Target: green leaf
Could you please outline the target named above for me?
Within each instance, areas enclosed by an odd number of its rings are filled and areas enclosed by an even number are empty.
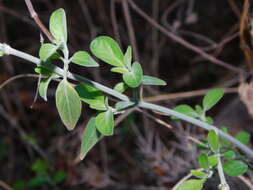
[[[110,136],[113,135],[114,123],[114,119],[113,112],[109,109],[105,112],[99,113],[96,117],[96,122],[95,120],[96,126],[99,132],[106,136]]]
[[[58,184],[63,182],[67,177],[67,173],[62,171],[57,171],[54,175],[52,181],[53,179],[54,184]]]
[[[71,62],[75,63],[75,64],[87,67],[98,67],[99,65],[87,52],[83,51],[79,51],[77,52],[72,56],[70,60],[71,60]]]
[[[196,170],[192,170],[190,171],[192,175],[198,178],[202,178],[201,179],[205,177],[207,174],[201,171]]]
[[[198,162],[201,168],[202,168],[206,170],[208,170],[209,169],[208,156],[206,153],[201,153],[198,157]]]
[[[123,73],[129,72],[126,68],[122,67],[113,67],[111,70],[112,72],[124,74]]]
[[[107,108],[105,104],[105,97],[101,91],[94,87],[88,84],[82,83],[81,83],[75,87],[76,90],[79,95],[81,100],[90,105],[91,108],[94,109],[103,111],[107,110]]]
[[[219,138],[215,131],[214,130],[210,130],[212,131],[209,131],[207,139],[208,141],[208,143],[211,149],[214,153],[218,153],[220,148],[219,139]]]
[[[43,44],[40,49],[39,52],[39,56],[41,60],[45,62],[52,56],[57,53],[58,46],[54,45],[55,44],[45,43],[47,44]]]
[[[38,65],[35,69],[35,72],[42,75],[47,76],[49,76],[53,74],[53,72],[49,70],[39,66]]]
[[[50,180],[48,176],[39,176],[41,175],[37,176],[31,179],[28,183],[28,189],[33,188],[39,187],[43,185],[51,183],[50,182]]]
[[[195,107],[195,111],[199,114],[197,115],[202,115],[204,111],[203,110],[201,106],[200,105],[196,105]]]
[[[192,180],[188,180],[179,185],[179,187],[175,190],[202,190],[203,184],[204,183],[203,180],[202,180],[190,179]]]
[[[75,127],[80,117],[81,113],[81,102],[78,94],[74,88],[72,86],[66,79],[63,79],[59,84],[56,91],[56,106],[62,121],[64,123],[68,130],[73,130]]]
[[[23,190],[27,189],[27,182],[23,180],[18,180],[18,182],[17,180],[13,186],[13,189],[16,190]]]
[[[4,56],[4,54],[1,50],[0,53],[0,57]]]
[[[80,153],[80,159],[83,160],[87,154],[95,145],[101,138],[102,136],[98,131],[96,127],[95,121],[95,117],[92,117],[89,121],[85,129],[84,130],[82,137],[82,141]]]
[[[142,84],[145,85],[151,85],[164,86],[168,84],[165,82],[165,81],[155,77],[144,75],[142,80]]]
[[[213,89],[209,91],[204,97],[202,102],[204,110],[206,111],[211,109],[212,107],[218,103],[223,96],[224,95],[224,91],[220,89]]]
[[[129,108],[134,106],[136,104],[134,102],[126,101],[121,101],[117,103],[116,104],[115,109],[116,107],[117,111],[121,111]]]
[[[236,155],[234,151],[228,151],[226,152],[225,152],[223,156],[225,157],[223,158],[230,159],[234,159]]]
[[[45,160],[39,159],[38,159],[33,163],[32,168],[32,170],[37,174],[43,175],[47,175],[48,164]]]
[[[132,56],[132,50],[131,46],[128,46],[127,50],[124,56],[124,63],[126,67],[130,70],[131,70]]]
[[[51,75],[53,76],[47,77],[49,78],[42,79],[39,85],[39,94],[46,102],[47,100],[47,92],[49,84],[51,81],[55,76]]]
[[[124,67],[124,56],[117,42],[111,38],[107,36],[100,36],[93,40],[90,45],[90,48],[93,54],[100,59],[109,64],[118,67]]]
[[[209,116],[205,118],[205,122],[211,125],[214,123],[213,119]]]
[[[231,160],[229,161],[224,163],[223,166],[224,171],[227,175],[232,176],[239,176],[243,174],[247,171],[248,167],[244,162],[237,160]]]
[[[241,131],[235,135],[235,138],[243,144],[248,144],[250,140],[250,134],[249,133],[244,131]]]
[[[209,166],[213,167],[217,165],[218,163],[218,159],[216,155],[211,155],[213,156],[209,156],[208,159]]]
[[[123,93],[126,89],[127,91],[128,86],[123,82],[119,82],[121,83],[116,84],[114,88],[113,89],[118,92],[121,93]]]
[[[64,9],[61,8],[53,12],[50,18],[50,23],[49,25],[50,31],[54,37],[57,41],[57,44],[63,41],[64,42],[66,43],[67,41],[67,26],[66,15]]]
[[[197,116],[198,118],[198,115],[193,109],[191,106],[183,104],[183,105],[176,106],[173,110],[182,114],[184,114],[190,117],[196,118]],[[174,116],[170,117],[173,119],[180,119]]]
[[[143,78],[143,71],[141,66],[138,62],[134,62],[133,64],[130,72],[127,72],[123,74],[123,79],[126,84],[131,87],[134,88],[138,87],[141,83]]]

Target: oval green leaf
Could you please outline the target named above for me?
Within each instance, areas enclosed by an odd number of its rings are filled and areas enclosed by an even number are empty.
[[[209,131],[207,139],[208,141],[208,143],[211,149],[214,153],[218,153],[220,148],[219,138],[215,131],[214,130],[210,130],[212,131]]]
[[[237,160],[231,160],[229,161],[224,163],[223,166],[224,171],[227,175],[232,176],[239,176],[243,174],[247,171],[248,167],[244,162]]]
[[[130,70],[131,70],[132,56],[132,50],[131,46],[128,46],[127,50],[124,56],[124,63],[126,67]]]
[[[205,169],[206,170],[210,169],[209,168],[208,155],[205,153],[201,153],[198,157],[198,162],[201,168]]]
[[[44,44],[43,44],[40,49],[39,52],[39,56],[42,61],[46,62],[53,54],[58,53],[56,52],[58,48],[56,45],[55,45],[48,43]]]
[[[250,140],[250,134],[249,133],[244,131],[241,131],[235,135],[235,138],[243,144],[248,144]]]
[[[46,102],[47,100],[47,91],[49,84],[53,78],[55,76],[52,76],[41,80],[40,84],[39,85],[39,94]]]
[[[81,83],[75,87],[76,90],[79,95],[81,100],[88,104],[93,109],[104,111],[108,109],[107,108],[105,102],[105,97],[101,91],[94,87],[90,85],[83,83]]]
[[[204,97],[202,102],[204,110],[206,111],[211,109],[212,107],[218,103],[223,96],[224,95],[224,91],[221,89],[213,89],[209,91],[208,92]]]
[[[188,105],[182,104],[183,105],[176,106],[173,110],[182,114],[184,114],[190,117],[196,118],[197,116],[198,118],[198,114],[197,113],[192,107]],[[176,120],[178,119],[180,119],[174,116],[171,117],[171,118]]]
[[[109,109],[105,112],[99,113],[96,117],[96,122],[95,120],[96,126],[99,132],[106,136],[110,136],[113,135],[114,123],[114,119],[113,112]]]
[[[130,72],[127,72],[123,74],[123,79],[126,84],[131,87],[134,88],[138,87],[141,83],[143,78],[143,71],[141,66],[138,62],[134,62],[133,64]]]
[[[63,41],[66,43],[67,41],[67,26],[66,15],[64,9],[61,8],[53,12],[50,18],[50,22],[49,25],[50,31],[54,37],[57,41],[57,43],[59,43]]]
[[[64,79],[59,84],[56,91],[56,106],[62,121],[67,128],[69,130],[73,130],[75,127],[80,117],[81,113],[81,102],[78,94],[76,91],[68,81]]]
[[[126,90],[127,90],[128,86],[123,82],[119,82],[121,83],[116,84],[114,88],[115,91],[122,93]]]
[[[83,160],[87,154],[95,145],[102,137],[101,133],[97,130],[95,122],[95,117],[92,117],[89,121],[86,127],[83,132],[82,139],[80,154],[80,159]]]
[[[100,36],[93,40],[90,45],[90,48],[93,54],[100,59],[109,64],[118,67],[124,67],[124,56],[117,42],[111,38],[107,36]]]
[[[4,54],[1,50],[0,53],[0,57],[4,56]]]
[[[168,84],[165,82],[165,81],[155,77],[144,75],[143,77],[142,84],[145,85],[151,85],[164,86]]]
[[[176,190],[202,190],[203,184],[203,180],[199,180],[191,179],[193,180],[188,180],[179,185],[178,189],[177,187]]]
[[[70,60],[72,60],[70,61],[78,65],[88,67],[98,67],[99,65],[87,52],[83,51],[79,51],[75,53]]]

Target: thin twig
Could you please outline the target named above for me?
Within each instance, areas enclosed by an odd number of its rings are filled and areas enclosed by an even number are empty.
[[[246,72],[243,70],[218,59],[208,54],[202,50],[198,47],[192,44],[171,32],[167,30],[150,17],[137,6],[132,0],[128,0],[129,3],[133,10],[134,10],[143,18],[156,28],[161,32],[174,41],[197,53],[203,57],[204,58],[210,61],[215,64],[219,65],[232,71],[239,73]]]
[[[0,187],[1,187],[5,190],[14,190],[10,187],[12,186],[10,186],[6,183],[4,181],[0,180]]]
[[[128,0],[124,0],[120,2],[122,2],[122,4],[124,15],[126,22],[129,35],[132,47],[133,47],[134,56],[136,61],[139,61],[139,57],[138,48],[136,41],[136,40],[133,24],[131,18],[130,12],[129,11]]]
[[[39,17],[38,16],[38,15],[33,7],[33,6],[30,0],[25,0],[25,2],[29,11],[31,18],[34,19],[35,22],[43,33],[47,36],[48,39],[52,42],[54,41],[54,37],[53,36],[41,21]]]
[[[8,79],[1,84],[0,87],[0,91],[7,85],[12,82],[18,79],[23,78],[39,78],[39,75],[35,74],[19,74],[21,75],[17,75]]]
[[[177,99],[192,98],[192,97],[201,96],[205,95],[210,89],[205,89],[201,90],[197,90],[186,92],[173,93],[165,94],[149,97],[144,98],[144,101],[150,102],[165,101]],[[225,93],[236,93],[238,92],[238,88],[221,88],[224,92]]]

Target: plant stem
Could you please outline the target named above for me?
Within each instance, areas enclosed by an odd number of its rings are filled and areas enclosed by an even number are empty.
[[[221,190],[230,190],[229,184],[228,186],[226,179],[225,178],[225,177],[223,169],[220,155],[217,155],[218,159],[218,167],[217,165],[218,173],[220,178],[220,182],[221,182],[220,186],[219,186]]]
[[[142,101],[137,105],[141,108],[147,109],[164,113],[173,116],[175,116],[183,120],[202,128],[208,130],[215,130],[218,134],[220,136],[228,140],[243,151],[244,152],[252,159],[253,159],[253,151],[249,148],[231,136],[223,132],[216,127],[214,126],[188,116],[177,112],[171,109],[161,106],[149,103],[143,102]],[[36,64],[36,65],[41,66],[52,71],[58,75],[63,77],[64,75],[64,70],[52,64],[48,63],[43,63],[37,58],[33,56],[12,48],[8,45],[0,43],[0,51],[7,55],[12,55],[23,59]],[[94,81],[88,79],[79,75],[68,72],[67,77],[75,81],[87,83],[91,85],[105,93],[124,101],[129,101],[129,98],[125,95],[118,92],[101,84]]]

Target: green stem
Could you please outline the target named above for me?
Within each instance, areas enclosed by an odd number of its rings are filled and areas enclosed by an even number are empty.
[[[216,127],[214,126],[193,118],[177,112],[171,109],[161,106],[149,103],[143,102],[139,102],[138,106],[142,108],[160,112],[173,116],[175,116],[183,120],[202,128],[208,130],[213,130],[217,131],[218,135],[228,140],[243,151],[252,159],[253,159],[253,151],[249,148],[231,136],[223,132]],[[64,70],[52,64],[46,63],[41,63],[40,59],[13,48],[5,44],[0,43],[0,51],[1,51],[8,55],[12,55],[34,63],[52,71],[60,76],[64,77]],[[124,101],[129,101],[129,98],[127,96],[116,91],[103,85],[88,79],[79,75],[68,72],[67,77],[75,81],[87,83],[112,96]]]
[[[221,182],[219,186],[220,190],[230,190],[230,188],[228,184],[227,183],[224,173],[223,169],[220,155],[217,155],[218,159],[218,167],[217,165],[218,173],[220,178],[220,182]]]

